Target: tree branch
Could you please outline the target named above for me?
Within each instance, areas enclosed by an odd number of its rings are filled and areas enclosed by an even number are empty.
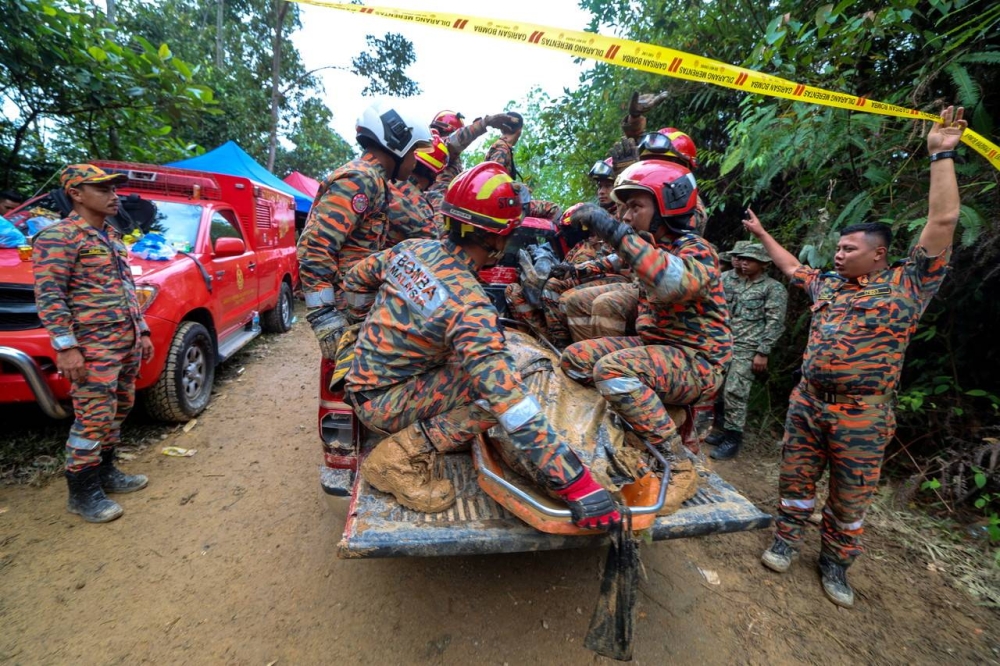
[[[305,82],[313,74],[322,70],[335,69],[343,71],[351,71],[349,67],[336,65],[328,65],[311,70],[306,72],[295,80],[290,83],[280,91],[282,95],[286,95],[289,91]]]

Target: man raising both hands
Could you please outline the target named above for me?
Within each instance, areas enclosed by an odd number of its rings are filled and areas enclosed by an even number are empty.
[[[851,608],[854,595],[845,571],[860,554],[864,519],[879,478],[884,451],[895,431],[894,402],[905,351],[920,317],[945,278],[960,205],[954,162],[957,147],[967,125],[961,108],[948,107],[927,135],[930,177],[928,220],[908,258],[890,265],[887,256],[892,238],[891,227],[875,222],[843,228],[834,260],[835,272],[825,273],[803,266],[770,235],[751,210],[743,226],[761,241],[778,268],[797,286],[807,291],[812,301],[812,323],[802,365],[802,380],[792,393],[786,419],[779,484],[779,508],[774,541],[761,557],[765,567],[784,573],[798,553],[805,523],[815,508],[816,483],[829,461],[829,498],[823,510],[822,541],[819,565],[824,591],[835,604]]]

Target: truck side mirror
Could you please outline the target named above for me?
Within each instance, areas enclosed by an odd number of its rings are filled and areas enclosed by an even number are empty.
[[[229,257],[242,255],[246,250],[246,246],[243,240],[239,238],[229,237],[224,237],[216,240],[213,254],[217,257]]]

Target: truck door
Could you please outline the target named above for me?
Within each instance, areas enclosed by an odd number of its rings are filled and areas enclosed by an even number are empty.
[[[234,213],[229,210],[214,210],[210,219],[210,241],[213,253],[210,272],[213,278],[214,294],[219,309],[220,337],[224,336],[234,329],[247,323],[257,306],[258,282],[256,253],[252,250],[241,232]],[[236,239],[242,244],[242,252],[236,252],[241,248],[234,241],[225,239]]]

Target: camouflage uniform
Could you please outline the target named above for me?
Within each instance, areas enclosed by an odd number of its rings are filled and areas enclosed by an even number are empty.
[[[408,180],[401,182],[389,182],[390,200],[386,213],[389,226],[386,241],[386,248],[408,238],[434,238],[438,236],[438,230],[434,220],[434,209],[428,198],[412,181]]]
[[[603,337],[618,337],[635,333],[634,325],[638,312],[639,288],[637,283],[623,279],[612,283],[594,287],[588,284],[564,293],[560,306],[565,315],[571,337],[574,342]]]
[[[345,277],[344,284],[352,300],[375,299],[365,323],[360,330],[353,364],[346,378],[346,386],[359,418],[368,425],[394,434],[418,420],[436,451],[445,452],[462,449],[478,434],[499,423],[508,432],[543,486],[554,489],[568,485],[584,471],[576,454],[561,442],[532,397],[526,394],[498,326],[496,311],[473,273],[474,263],[466,251],[448,241],[410,240],[360,261]]]
[[[514,161],[513,146],[501,137],[495,141],[487,151],[484,161],[492,161],[500,164],[511,177],[516,180],[519,176]]]
[[[676,427],[663,404],[690,404],[715,393],[721,380],[724,366],[730,361],[732,343],[725,300],[718,269],[718,258],[712,246],[699,236],[688,233],[656,243],[648,233],[625,235],[618,251],[641,282],[635,336],[589,340],[573,344],[562,354],[561,365],[566,375],[581,383],[594,384],[617,413],[629,423],[646,442],[668,453],[680,443]]]
[[[822,552],[841,565],[848,565],[861,554],[864,516],[878,482],[884,449],[896,430],[892,403],[899,381],[905,350],[920,318],[945,277],[951,249],[931,258],[919,245],[912,250],[909,258],[881,271],[850,281],[833,274],[799,266],[791,283],[806,290],[812,301],[812,322],[802,367],[803,380],[793,391],[786,420],[779,485],[780,500],[775,534],[794,546],[801,540],[805,522],[815,509],[815,485],[828,463],[830,467],[830,494],[822,513]]]
[[[340,290],[340,277],[356,263],[365,257],[384,248],[388,241],[388,224],[387,211],[390,201],[387,179],[383,169],[374,157],[365,155],[335,170],[321,183],[297,248],[303,292],[307,308],[316,308],[326,305],[336,305],[339,310],[345,307]]]
[[[546,283],[542,295],[543,310],[550,340],[560,347],[568,345],[571,341],[571,329],[564,303],[576,292],[583,290],[588,291],[628,281],[625,277],[617,274],[621,267],[621,261],[610,246],[602,240],[591,237],[574,246],[564,261],[577,266],[577,278],[550,279]]]
[[[747,403],[754,378],[752,363],[755,354],[769,356],[774,344],[783,331],[787,305],[787,291],[781,283],[762,273],[752,282],[738,275],[733,271],[726,271],[722,276],[722,282],[730,315],[730,322],[733,338],[733,358],[727,371],[724,388],[725,418],[725,430],[742,431],[746,420]]]
[[[112,450],[120,441],[120,428],[134,404],[135,384],[140,362],[139,334],[149,330],[140,311],[126,248],[114,227],[106,221],[103,231],[98,231],[77,213],[71,213],[66,219],[39,232],[34,242],[35,297],[39,315],[57,351],[79,348],[86,362],[87,378],[71,385],[75,418],[66,445],[66,470],[76,472],[101,463],[100,450]]]

